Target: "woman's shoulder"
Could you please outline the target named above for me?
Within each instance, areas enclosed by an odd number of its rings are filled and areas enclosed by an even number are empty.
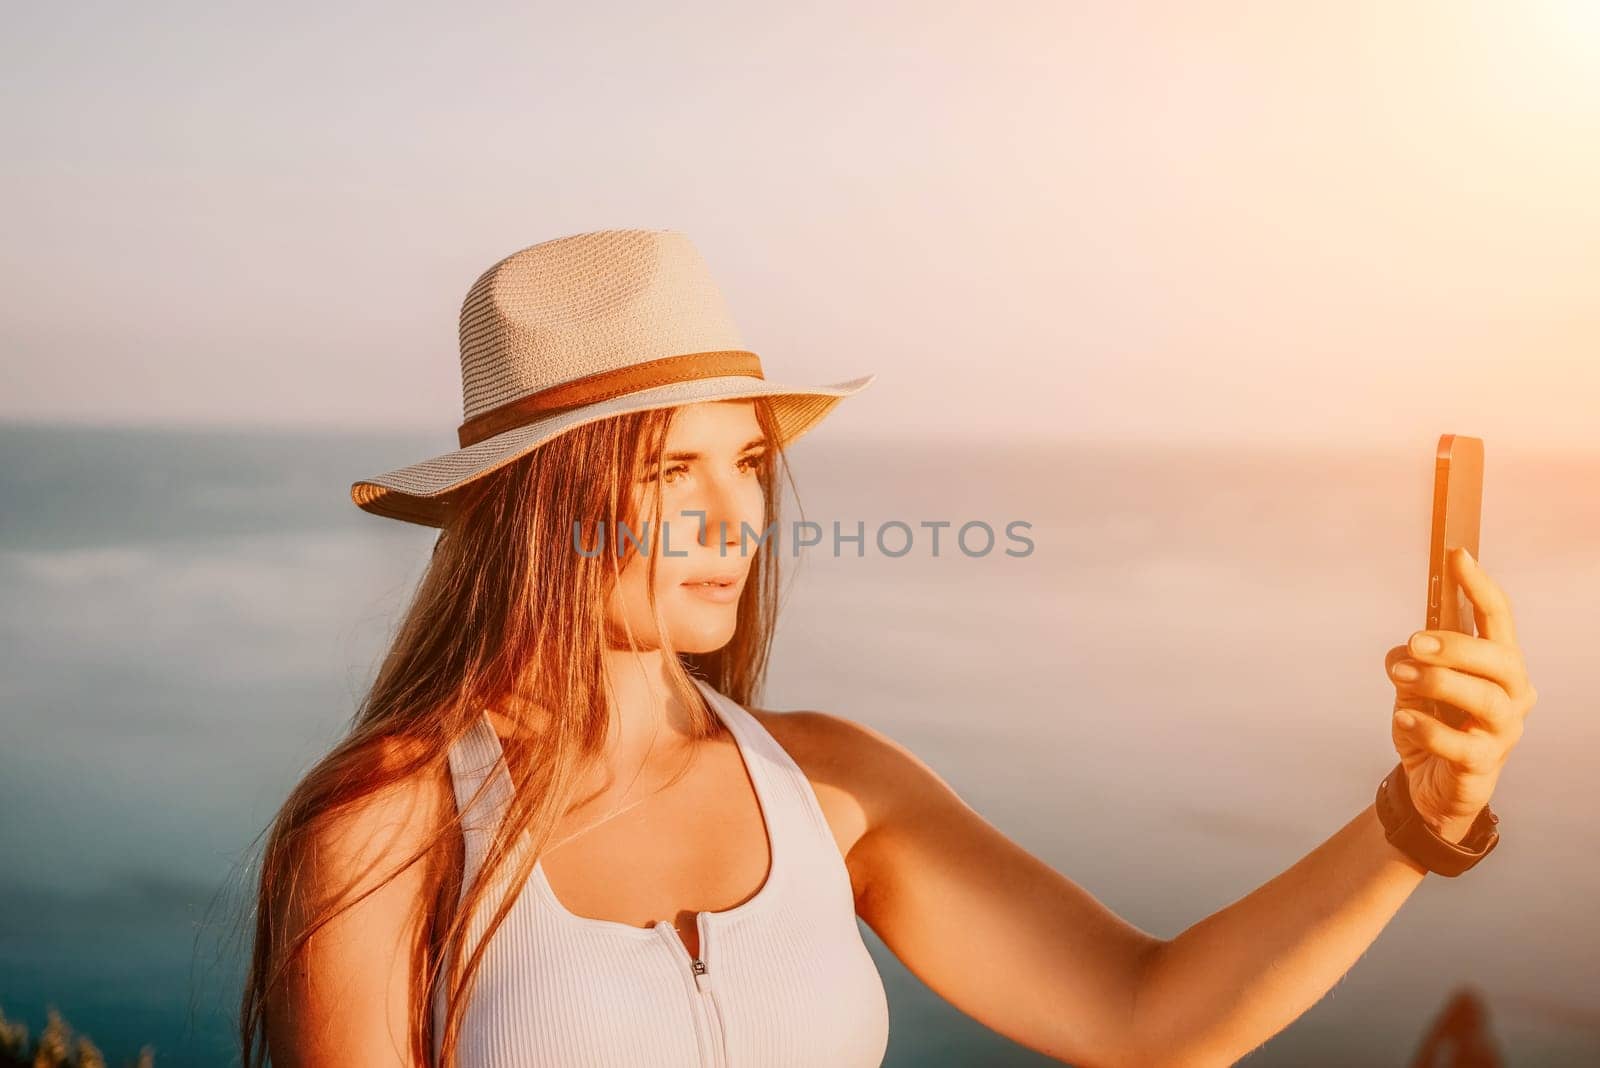
[[[430,839],[453,810],[454,800],[444,757],[427,740],[390,736],[375,740],[369,775],[375,784],[311,816],[308,829],[308,876],[318,890],[330,891],[382,870],[404,866]]]
[[[454,812],[455,801],[442,760],[428,760],[423,744],[401,739],[384,739],[375,743],[375,766],[368,766],[368,784],[310,814],[298,839],[298,874],[293,905],[302,921],[329,906],[361,901],[357,911],[373,923],[373,917],[396,923],[437,869],[440,844],[450,840],[439,832]]]
[[[782,711],[752,708],[747,709],[799,767],[809,781],[844,853],[869,829],[885,820],[890,814],[943,787],[942,780],[909,749],[885,733],[849,717],[813,709]]]
[[[394,947],[413,945],[421,935],[427,910],[417,906],[432,900],[443,869],[431,862],[435,826],[444,802],[433,763],[416,742],[384,741],[374,743],[376,766],[365,770],[379,785],[351,789],[349,798],[320,806],[284,845],[293,851],[284,864],[287,877],[274,879],[264,890],[277,936],[293,946],[297,964],[287,970],[285,984],[267,1000],[268,1047],[276,1054],[291,1047],[320,1064],[330,1055],[320,1037],[350,1034],[350,1028],[369,1025],[370,1013],[358,1020],[348,1012],[353,1003],[382,1004],[387,991],[405,988],[412,959]]]
[[[811,709],[778,711],[751,707],[747,710],[811,777],[813,768],[819,774],[855,780],[884,770],[884,765],[918,760],[910,750],[888,735],[863,723],[838,714]]]
[[[844,717],[814,709],[782,710],[756,708],[752,706],[746,709],[798,763],[803,756],[806,763],[826,765],[836,763],[841,756],[848,757],[850,751],[868,743],[868,728]]]

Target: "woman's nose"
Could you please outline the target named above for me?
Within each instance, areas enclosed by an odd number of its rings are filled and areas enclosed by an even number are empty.
[[[705,510],[704,525],[700,539],[701,544],[706,547],[724,545],[736,548],[741,544],[741,525],[751,521],[752,503],[746,500],[746,495],[737,483],[713,482],[709,486],[702,506]],[[753,521],[759,526],[759,516]]]

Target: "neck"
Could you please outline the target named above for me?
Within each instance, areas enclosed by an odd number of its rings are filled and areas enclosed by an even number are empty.
[[[602,670],[609,694],[611,720],[605,761],[615,767],[637,768],[648,754],[682,750],[684,744],[693,740],[693,722],[690,711],[670,684],[663,654],[659,649],[636,652],[625,650],[605,650],[602,655]]]
[[[687,746],[694,741],[692,715],[670,684],[661,650],[606,650],[602,651],[602,672],[609,708],[609,723],[605,748],[600,758],[601,771],[628,777],[646,764],[681,763]],[[490,721],[503,739],[539,732],[549,724],[541,722],[519,725],[498,711],[490,710]]]

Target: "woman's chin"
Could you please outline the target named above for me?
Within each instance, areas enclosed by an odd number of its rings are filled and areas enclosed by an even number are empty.
[[[731,608],[718,611],[701,607],[685,609],[675,622],[672,632],[675,646],[679,651],[690,653],[709,653],[721,648],[731,640],[736,630],[737,619],[736,614]]]

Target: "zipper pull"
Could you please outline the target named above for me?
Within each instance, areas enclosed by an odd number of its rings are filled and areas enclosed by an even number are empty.
[[[710,989],[710,979],[706,964],[700,959],[696,958],[692,962],[692,968],[697,989],[703,992]]]

